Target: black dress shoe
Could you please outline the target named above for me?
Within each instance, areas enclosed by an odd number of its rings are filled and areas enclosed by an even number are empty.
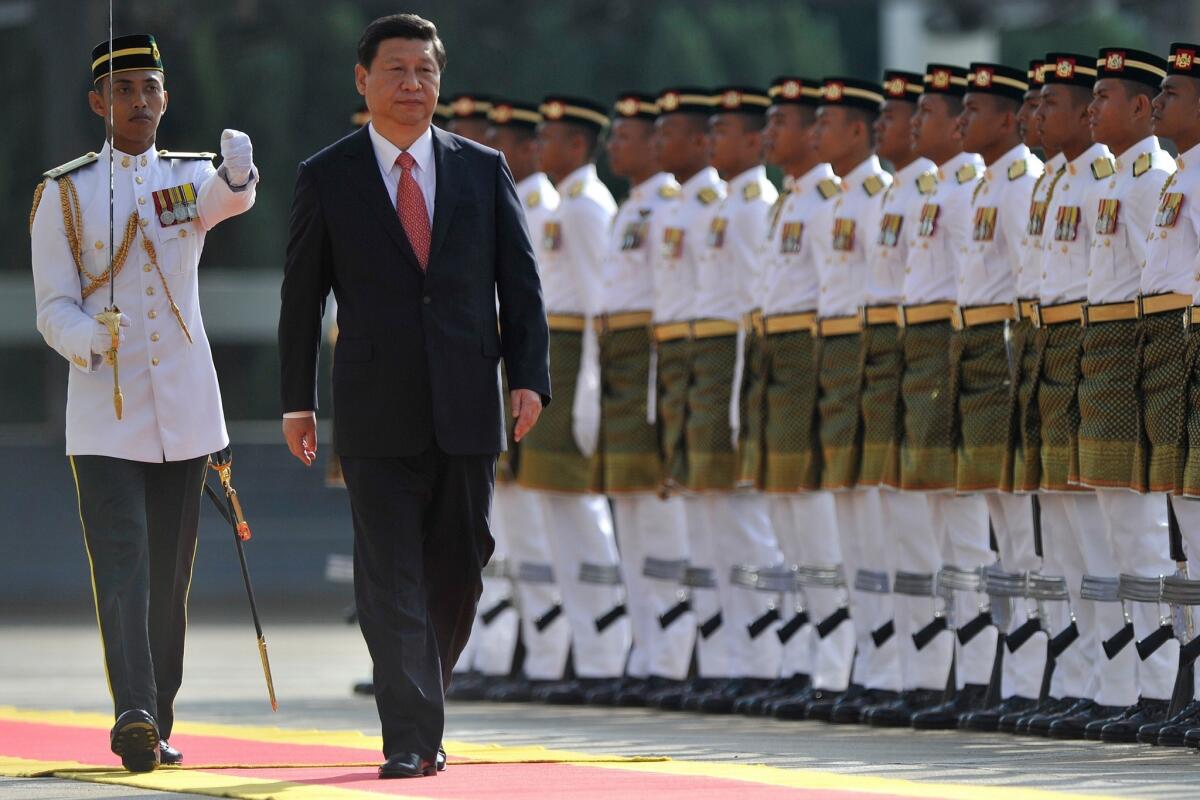
[[[485,694],[485,699],[492,702],[530,702],[538,699],[538,695],[557,682],[549,681],[530,680],[522,677],[506,681],[489,688]]]
[[[738,699],[733,708],[735,713],[755,716],[767,713],[768,705],[775,700],[790,697],[806,689],[809,684],[809,676],[805,674],[796,674],[788,678],[774,680],[761,691],[744,696]]]
[[[846,696],[853,696],[865,690],[860,685],[852,684],[844,692],[825,692],[817,691],[812,694],[804,705],[803,714],[803,719],[830,722],[834,706]]]
[[[651,704],[651,699],[661,693],[682,688],[685,682],[656,676],[651,676],[635,685],[628,686],[617,692],[613,700],[613,704],[620,707],[644,707]]]
[[[1193,748],[1200,748],[1200,726],[1186,731],[1184,737],[1186,747]]]
[[[110,734],[110,744],[112,752],[120,757],[124,768],[131,772],[140,773],[153,771],[160,764],[159,731],[155,719],[146,711],[139,709],[124,711],[118,718]]]
[[[1102,725],[1124,712],[1124,707],[1101,705],[1093,701],[1083,700],[1057,718],[1039,726],[1036,731],[1031,723],[1030,729],[1033,733],[1058,739],[1076,740],[1089,738],[1087,734],[1088,729],[1095,725]]]
[[[601,685],[586,690],[584,700],[586,704],[591,705],[614,706],[618,695],[626,689],[633,688],[642,684],[644,680],[636,678],[621,678],[608,681]]]
[[[712,680],[707,689],[691,691],[683,698],[682,709],[689,711],[700,711],[702,702],[712,696],[721,694],[737,679],[731,678],[722,678]]]
[[[1065,705],[1067,699],[1059,698],[1049,698],[1044,702],[1027,711],[1013,712],[1000,716],[997,731],[1008,733],[1017,733],[1021,720],[1026,720],[1038,714],[1067,707],[1075,702],[1074,697]]]
[[[445,696],[446,700],[467,701],[478,701],[484,699],[489,685],[486,678],[480,673],[471,672],[452,676],[450,687],[446,688]]]
[[[439,745],[438,751],[435,760],[436,772],[444,772],[447,768],[447,755],[443,745]]]
[[[1016,732],[1020,734],[1048,737],[1051,724],[1061,718],[1090,708],[1095,705],[1094,701],[1086,698],[1064,698],[1055,704],[1051,704],[1044,712],[1035,714],[1018,722]]]
[[[1121,718],[1110,722],[1102,727],[1100,731],[1101,741],[1112,743],[1136,743],[1139,729],[1145,725],[1161,723],[1166,719],[1169,708],[1170,700],[1140,698],[1137,704],[1126,711]]]
[[[959,722],[959,729],[992,732],[998,731],[1000,718],[1008,714],[1015,714],[1026,713],[1037,706],[1036,699],[1019,696],[1013,696],[992,707],[963,715]]]
[[[438,768],[436,764],[413,753],[399,753],[388,758],[386,762],[378,768],[378,777],[382,779],[409,778],[435,776]]]
[[[614,679],[606,678],[580,678],[573,681],[566,682],[550,687],[539,695],[540,701],[553,705],[584,705],[587,701],[587,692],[606,686]]]
[[[1194,700],[1180,710],[1177,714],[1161,723],[1149,723],[1138,730],[1137,738],[1138,742],[1170,747],[1182,747],[1185,743],[1185,735],[1187,731],[1200,726],[1200,701]]]
[[[699,699],[698,704],[698,710],[707,713],[727,714],[732,713],[736,702],[741,698],[762,692],[772,683],[769,679],[741,678],[732,681],[722,689]]]
[[[912,718],[912,728],[919,730],[947,730],[957,728],[959,716],[981,710],[987,691],[988,686],[980,684],[967,684],[957,692],[954,698],[924,711],[915,713]]]
[[[172,746],[165,740],[160,740],[159,745],[160,765],[180,765],[183,761],[183,757],[181,752]]]
[[[874,727],[911,727],[913,714],[935,707],[944,701],[944,690],[919,689],[906,691],[890,702],[867,707],[863,710],[862,721]]]
[[[837,724],[858,724],[864,722],[863,715],[867,708],[878,706],[893,702],[899,698],[899,694],[895,691],[875,689],[866,689],[854,695],[847,694],[833,706],[830,717],[830,722]]]
[[[1114,712],[1105,716],[1102,714],[1096,719],[1086,725],[1084,731],[1084,738],[1093,741],[1100,741],[1102,730],[1107,724],[1124,719],[1128,715],[1136,713],[1137,704],[1132,706],[1123,708],[1117,707],[1106,707],[1106,711]]]

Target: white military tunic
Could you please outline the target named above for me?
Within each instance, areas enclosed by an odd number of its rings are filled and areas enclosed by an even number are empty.
[[[1048,202],[1057,183],[1056,177],[1065,166],[1067,160],[1063,154],[1057,153],[1044,164],[1042,177],[1035,182],[1027,207],[1025,231],[1021,239],[1021,250],[1016,284],[1018,297],[1023,300],[1032,300],[1040,295],[1042,266],[1046,231],[1045,219],[1048,209]]]
[[[761,292],[762,250],[767,237],[770,209],[779,194],[767,178],[765,168],[760,165],[747,170],[729,181],[727,195],[711,220],[706,240],[697,262],[697,285],[695,315],[697,319],[739,320],[741,316],[757,307]]]
[[[654,283],[650,260],[655,240],[653,236],[654,224],[661,216],[664,209],[680,198],[679,185],[669,173],[659,173],[631,189],[629,196],[619,207],[611,229],[602,274],[601,296],[599,300],[599,310],[606,312],[639,311],[649,310],[653,301]]]
[[[891,185],[883,195],[879,212],[877,229],[863,233],[873,238],[866,241],[868,269],[865,302],[868,306],[897,304],[901,299],[909,242],[909,232],[917,223],[924,197],[931,194],[937,188],[936,165],[929,159],[919,157],[897,172]]]
[[[829,164],[822,162],[798,178],[786,178],[787,193],[781,198],[781,205],[773,211],[770,234],[764,258],[764,271],[760,304],[765,316],[815,310],[819,291],[819,278],[813,256],[812,238],[820,233],[812,230],[813,221],[825,205],[830,204],[841,194],[840,183]]]
[[[109,305],[107,284],[83,299],[84,278],[76,267],[66,235],[58,180],[48,180],[32,223],[32,258],[38,328],[47,343],[71,363],[66,414],[66,448],[68,456],[98,455],[143,462],[184,461],[217,452],[228,445],[219,387],[199,307],[198,270],[206,232],[224,220],[248,210],[255,201],[256,172],[245,187],[234,191],[209,160],[166,158],[152,149],[141,155],[114,154],[114,247],[120,248],[131,213],[139,216],[138,230],[115,282],[115,303],[130,320],[119,353],[119,376],[124,399],[123,420],[114,418],[112,371],[90,347],[98,326],[94,317]],[[81,248],[84,269],[96,276],[108,269],[109,225],[108,144],[97,160],[66,175],[76,186],[82,218]],[[191,183],[196,190],[199,218],[165,226],[156,212],[153,193]],[[172,312],[162,280],[142,245],[145,236],[156,252],[158,266],[194,340],[190,345]]]
[[[607,238],[616,209],[616,204],[610,192],[598,177],[594,164],[587,164],[568,175],[557,187],[560,197],[559,206],[542,225],[542,261],[540,272],[546,309],[552,313],[596,314],[602,287],[602,267]]]
[[[560,201],[559,193],[545,173],[537,172],[525,178],[516,185],[517,196],[522,203],[529,232],[533,241],[534,251],[539,270],[546,257],[546,237],[542,235],[546,223],[557,209]]]
[[[1146,295],[1173,292],[1195,295],[1200,301],[1200,196],[1200,144],[1178,156],[1178,169],[1172,176],[1161,183],[1154,201],[1155,214],[1148,232],[1146,260],[1141,273],[1141,290]]]
[[[653,278],[653,316],[656,323],[685,321],[694,317],[696,288],[697,260],[706,240],[714,216],[718,210],[725,191],[725,185],[714,168],[706,167],[682,184],[680,201],[664,207],[660,220],[653,221],[651,259]]]
[[[814,255],[820,280],[818,311],[820,317],[836,317],[856,314],[865,300],[867,243],[876,235],[871,223],[878,221],[878,211],[883,193],[891,184],[891,176],[884,171],[877,157],[872,155],[849,172],[842,180],[842,194],[831,203],[824,205],[814,222],[819,235],[814,241]]]
[[[962,152],[938,168],[938,186],[933,194],[924,199],[915,224],[909,230],[909,249],[902,299],[905,304],[912,305],[941,301],[955,301],[957,297],[957,276],[970,245],[972,232],[971,197],[977,183],[982,177],[984,166],[982,159],[976,154]]]
[[[1041,305],[1045,306],[1086,299],[1088,262],[1095,229],[1087,225],[1084,219],[1084,210],[1099,200],[1102,185],[1092,169],[1099,162],[1107,163],[1112,156],[1104,144],[1094,144],[1066,165],[1066,172],[1062,174],[1055,187],[1045,218],[1043,265],[1040,294]]]

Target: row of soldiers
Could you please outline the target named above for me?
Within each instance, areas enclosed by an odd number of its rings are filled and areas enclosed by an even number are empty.
[[[882,79],[779,77],[766,92],[746,86],[622,94],[611,108],[572,97],[548,97],[539,105],[460,95],[447,107],[448,128],[502,150],[524,201],[548,310],[554,403],[504,465],[493,508],[498,551],[452,696],[691,709],[925,729],[962,728],[1169,745],[1200,744],[1200,706],[1195,699],[1189,605],[1200,600],[1184,556],[1200,546],[1200,434],[1199,336],[1190,325],[1200,296],[1200,46],[1179,43],[1166,56],[1108,47],[1096,54],[1052,53],[1021,71],[999,64],[929,65],[923,74],[888,70]],[[603,141],[611,171],[633,187],[619,208],[593,166]],[[510,670],[518,627],[524,655],[519,679],[500,680]],[[765,164],[784,173],[782,193],[768,180]]]

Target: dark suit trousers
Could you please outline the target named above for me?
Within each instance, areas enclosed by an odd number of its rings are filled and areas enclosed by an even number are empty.
[[[488,522],[495,474],[496,455],[449,456],[434,445],[418,456],[385,458],[342,457],[342,466],[352,508],[355,534],[355,592],[360,626],[374,662],[374,683],[386,757],[407,751],[432,760],[441,741],[444,725],[444,694],[453,666],[468,641],[482,587],[481,571],[495,549]]]
[[[200,507],[207,457],[177,462],[145,463],[100,456],[77,456],[72,458],[86,549],[89,559],[108,680],[117,716],[130,709],[143,709],[156,717],[162,738],[170,738],[174,720],[173,703],[182,682],[187,599],[196,547]]]

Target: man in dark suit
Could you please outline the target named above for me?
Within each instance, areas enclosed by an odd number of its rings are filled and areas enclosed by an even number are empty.
[[[451,669],[467,641],[481,588],[480,572],[494,551],[488,523],[496,457],[505,446],[498,364],[504,356],[518,441],[532,428],[549,396],[548,333],[533,251],[510,170],[498,152],[431,127],[446,57],[434,24],[414,15],[402,14],[377,19],[366,28],[359,44],[356,83],[372,114],[372,124],[308,158],[299,169],[291,217],[279,328],[285,437],[292,455],[310,466],[316,455],[316,367],[324,302],[331,288],[337,298],[339,335],[333,373],[335,447],[341,458],[354,519],[356,603],[364,636],[375,664],[374,684],[387,761],[380,768],[380,778],[432,775],[446,760],[440,746],[444,722],[443,700]]]

